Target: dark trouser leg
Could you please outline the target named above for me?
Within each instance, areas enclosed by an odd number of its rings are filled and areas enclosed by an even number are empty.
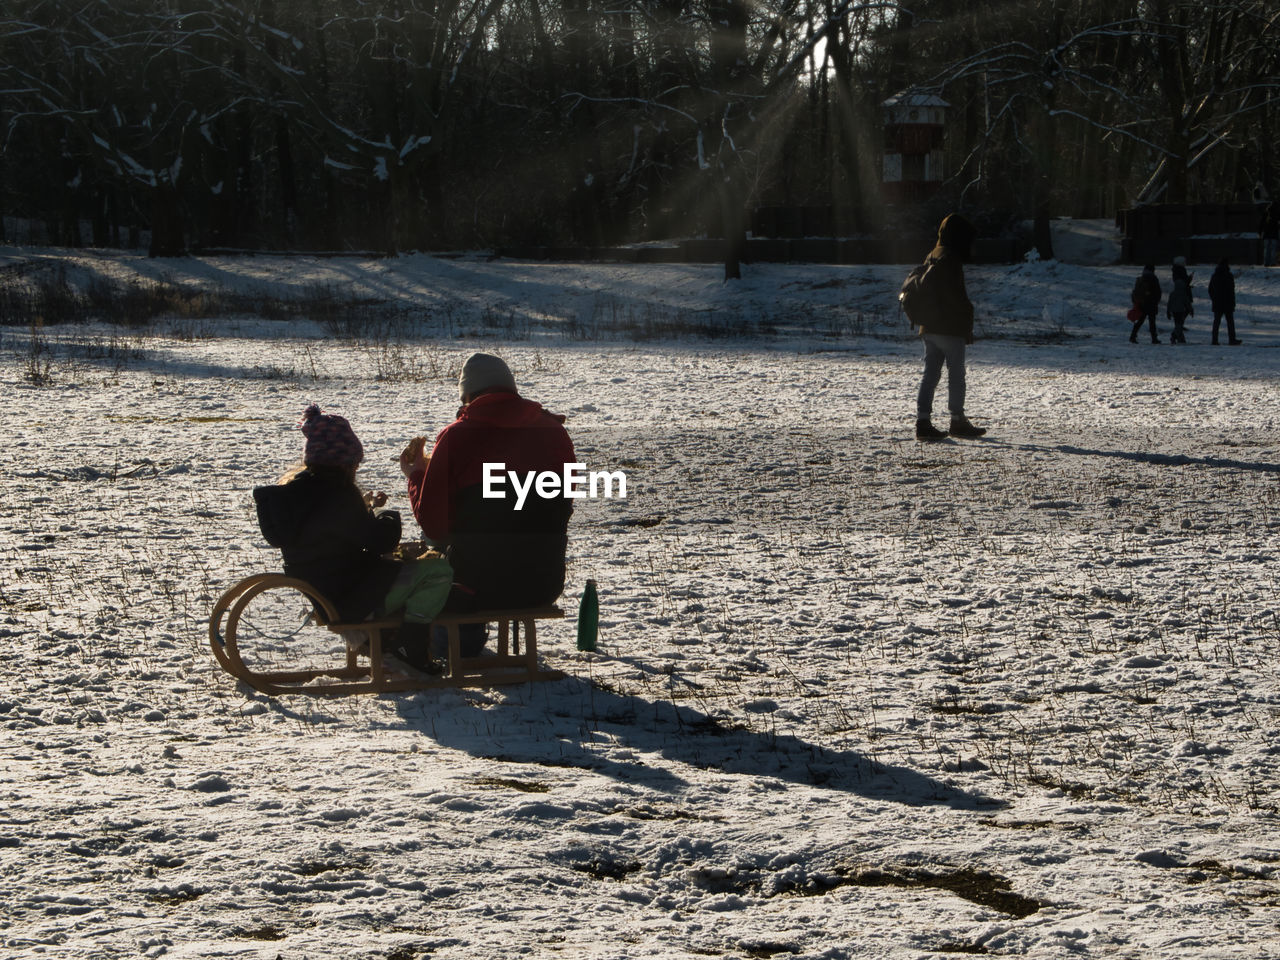
[[[483,649],[487,640],[487,624],[463,624],[458,626],[460,641],[460,652],[463,657],[471,657],[479,655]],[[444,605],[444,611],[465,613],[481,609],[483,604],[474,593],[455,585]],[[437,626],[433,641],[433,651],[439,659],[448,660],[448,637],[447,628]]]
[[[948,382],[948,399],[949,413],[953,419],[963,418],[966,394],[965,345],[963,338],[955,337],[951,342],[945,345],[945,352]]]
[[[935,392],[940,379],[945,360],[945,352],[936,344],[931,335],[926,334],[923,338],[924,354],[924,369],[917,397],[917,420],[928,420],[931,416]]]
[[[1156,316],[1155,312],[1152,312],[1147,315],[1147,319],[1152,343],[1157,343],[1159,342],[1156,324]]]

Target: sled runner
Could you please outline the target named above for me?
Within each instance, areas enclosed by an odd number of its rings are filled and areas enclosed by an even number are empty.
[[[425,674],[397,661],[384,662],[383,650],[390,633],[400,626],[400,619],[341,622],[332,603],[306,581],[272,573],[253,575],[233,585],[216,601],[209,620],[209,641],[216,660],[225,671],[269,696],[285,693],[334,694],[411,691],[444,687],[485,687],[493,685],[559,679],[564,673],[540,668],[537,656],[537,621],[564,618],[559,606],[439,614],[434,622],[448,632],[448,656],[441,675]],[[497,652],[470,657],[461,656],[459,625],[473,623],[497,623]]]

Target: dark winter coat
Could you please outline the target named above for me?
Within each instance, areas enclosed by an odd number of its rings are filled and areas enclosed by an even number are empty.
[[[455,590],[449,609],[511,608],[549,603],[559,596],[564,586],[568,522],[572,512],[572,501],[560,495],[543,498],[532,488],[519,511],[506,471],[516,471],[522,480],[528,471],[563,473],[565,465],[576,462],[573,446],[560,418],[512,392],[491,392],[476,397],[459,412],[458,418],[438,435],[425,472],[417,472],[409,477],[409,497],[416,518],[429,539],[442,546],[454,570]],[[485,463],[503,463],[503,498],[486,498],[482,495]]]
[[[925,260],[928,269],[923,279],[922,284],[930,300],[937,305],[938,319],[921,326],[921,333],[963,337],[971,342],[973,336],[974,310],[965,286],[963,264],[969,257],[976,231],[966,219],[955,213],[943,219],[938,232],[938,243]]]
[[[1233,312],[1236,306],[1235,285],[1234,276],[1227,264],[1223,263],[1218,266],[1210,279],[1208,286],[1208,292],[1214,313],[1219,314]]]
[[[1175,265],[1172,272],[1172,288],[1167,303],[1167,315],[1171,317],[1176,316],[1184,316],[1189,313],[1193,313],[1192,277],[1188,273],[1185,267]]]
[[[1264,239],[1280,239],[1280,211],[1273,202],[1265,211],[1259,223],[1259,235]]]
[[[380,556],[393,550],[400,542],[401,518],[395,510],[370,511],[354,482],[342,471],[312,466],[286,483],[256,488],[253,492],[261,531],[268,542],[282,551],[284,574],[308,581],[334,604],[343,620],[358,620],[379,609],[386,594],[399,571],[399,564]]]
[[[1159,281],[1155,274],[1144,270],[1135,283],[1131,296],[1132,302],[1148,316],[1156,314],[1163,297],[1163,292]]]

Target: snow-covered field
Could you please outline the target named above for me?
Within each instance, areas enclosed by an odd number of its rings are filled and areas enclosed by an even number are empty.
[[[344,337],[335,325],[238,317],[158,322],[142,334],[99,325],[0,329],[3,457],[0,566],[0,954],[6,957],[499,958],[753,957],[916,958],[962,953],[1036,957],[1280,957],[1280,600],[1274,576],[1280,520],[1280,271],[1238,266],[1240,348],[1208,346],[1204,265],[1186,346],[1128,344],[1124,311],[1134,268],[1046,263],[969,269],[981,335],[970,356],[970,415],[992,431],[984,441],[919,446],[911,436],[920,348],[894,312],[903,267],[752,265],[741,285],[723,286],[718,266],[593,266],[416,257],[370,262],[268,258],[180,260],[3,249],[0,266],[169,282],[277,295],[326,288],[403,304],[397,324]],[[249,493],[298,457],[297,417],[309,400],[349,417],[367,446],[364,481],[406,506],[394,458],[407,436],[437,431],[455,412],[457,366],[478,347],[507,357],[525,393],[562,414],[588,467],[627,471],[628,499],[582,501],[572,526],[568,609],[589,577],[601,585],[601,650],[576,652],[572,618],[544,629],[544,656],[570,677],[534,686],[338,699],[263,697],[216,669],[204,623],[215,597],[238,578],[277,566],[257,531]]]

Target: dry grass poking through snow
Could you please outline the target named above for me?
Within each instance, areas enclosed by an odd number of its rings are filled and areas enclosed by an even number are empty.
[[[1242,354],[1238,371],[1203,353],[1126,355],[1089,338],[1057,346],[1000,341],[974,353],[972,406],[994,429],[986,442],[919,446],[909,436],[917,348],[902,337],[849,342],[638,344],[546,340],[419,340],[393,330],[357,338],[263,335],[250,323],[212,321],[202,336],[47,329],[39,351],[21,328],[0,340],[0,379],[12,400],[0,412],[7,450],[0,507],[0,630],[10,667],[0,685],[0,725],[10,747],[0,761],[2,942],[13,955],[351,956],[439,957],[533,955],[882,957],[967,952],[1036,956],[1260,954],[1275,934],[1280,790],[1280,601],[1274,583],[1280,464],[1280,403],[1270,351]],[[549,629],[544,649],[571,678],[534,688],[332,701],[260,697],[218,673],[204,645],[204,617],[220,589],[277,561],[257,535],[249,493],[297,456],[296,416],[310,399],[350,417],[367,442],[366,482],[403,498],[392,459],[405,437],[435,430],[453,416],[457,365],[476,346],[504,353],[529,394],[562,413],[588,466],[628,471],[628,500],[584,502],[574,518],[568,604],[589,577],[602,587],[602,652],[578,655],[566,629]]]

